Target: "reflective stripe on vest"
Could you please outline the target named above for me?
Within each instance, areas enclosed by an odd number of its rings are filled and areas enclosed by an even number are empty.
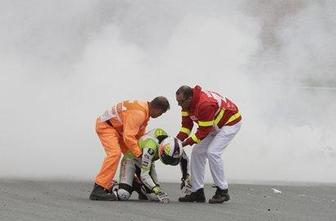
[[[123,104],[123,102],[121,102],[111,108],[107,110],[99,117],[102,123],[103,122],[107,121],[113,118],[115,118],[120,122],[118,123],[122,123],[121,115],[120,117],[121,112],[126,111],[127,109]]]
[[[220,121],[224,115],[225,110],[223,109],[222,108],[217,116],[216,115],[214,122],[216,126]]]
[[[101,122],[104,122],[112,119],[112,118],[116,119],[120,124],[124,123],[122,121],[121,115],[123,111],[124,112],[128,110],[138,110],[143,112],[147,115],[145,108],[142,106],[136,101],[131,101],[128,100],[117,103],[115,106],[107,110],[99,117]],[[135,108],[135,104],[136,106],[137,104],[137,108]],[[130,105],[134,105],[134,106],[128,106]]]
[[[191,137],[194,142],[196,143],[200,143],[201,142],[200,139],[197,138],[195,134],[194,133]]]
[[[240,117],[240,113],[239,112],[231,116],[227,122],[224,124],[227,124],[239,118]]]
[[[181,113],[182,117],[189,116],[189,113],[185,111],[182,111]]]
[[[188,135],[191,133],[190,129],[183,127],[179,130],[182,132]]]
[[[215,125],[214,124],[214,120],[210,120],[212,121],[198,121],[198,125],[202,127],[207,127]]]
[[[224,115],[225,111],[226,110],[222,109],[221,110],[217,116],[215,117],[214,124],[217,125],[218,125],[218,124]],[[238,111],[236,114],[232,115],[224,125],[225,125],[239,118],[240,117],[240,113]]]

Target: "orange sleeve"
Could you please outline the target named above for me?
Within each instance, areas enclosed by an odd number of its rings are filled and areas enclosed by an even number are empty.
[[[137,138],[141,127],[144,126],[146,118],[145,114],[141,111],[137,110],[129,110],[123,113],[123,138],[124,142],[129,150],[131,151],[134,156],[139,157],[142,153],[140,148],[138,145],[138,140]]]
[[[136,137],[138,139],[139,139],[144,135],[146,130],[146,126],[142,126],[144,127],[140,130],[139,131]]]

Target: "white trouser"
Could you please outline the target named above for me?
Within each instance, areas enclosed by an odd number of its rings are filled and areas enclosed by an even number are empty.
[[[192,187],[192,191],[194,192],[199,189],[204,187],[204,177],[206,160],[208,159],[210,169],[215,185],[222,189],[228,189],[228,184],[224,176],[224,164],[222,156],[224,150],[239,130],[241,126],[241,121],[236,124],[232,126],[225,126],[220,129],[216,131],[211,133],[198,144],[193,147],[191,155],[191,165]]]

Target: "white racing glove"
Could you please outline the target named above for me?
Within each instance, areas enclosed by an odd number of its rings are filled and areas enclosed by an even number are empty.
[[[181,183],[180,188],[183,196],[184,195],[190,195],[192,191],[191,189],[192,187],[191,181],[191,177],[189,174],[185,179],[181,178]]]
[[[158,198],[161,203],[169,203],[169,201],[170,201],[168,196],[167,193],[163,192],[160,188],[160,187],[157,186],[153,188],[153,191]]]

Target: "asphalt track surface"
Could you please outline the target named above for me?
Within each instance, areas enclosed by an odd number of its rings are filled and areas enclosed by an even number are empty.
[[[22,180],[1,178],[0,183],[0,221],[16,221],[25,220],[30,221],[49,220],[72,220],[76,221],[91,220],[120,220],[149,221],[154,220],[177,221],[183,221],[244,220],[329,220],[336,220],[336,185],[317,184],[283,185],[266,185],[230,184],[231,201],[223,204],[195,203],[181,203],[177,201],[180,194],[179,185],[166,183],[162,185],[170,197],[172,202],[168,204],[164,204],[136,200],[137,195],[133,194],[132,200],[127,202],[101,202],[88,200],[88,196],[92,188],[92,182],[80,182],[36,180]],[[215,190],[209,186],[205,188],[207,200],[212,196]],[[281,190],[281,194],[272,189]]]

